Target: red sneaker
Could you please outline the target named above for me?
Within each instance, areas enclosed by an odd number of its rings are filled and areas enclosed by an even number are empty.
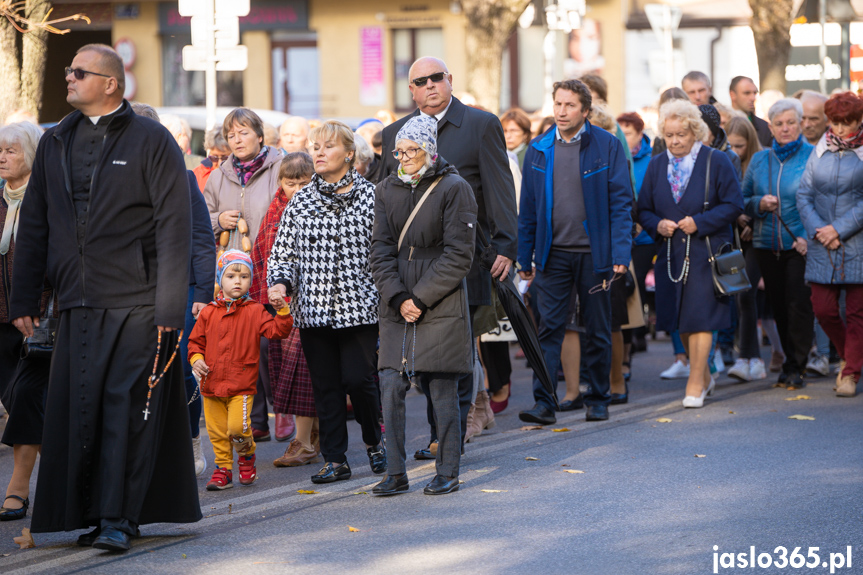
[[[250,456],[238,456],[239,472],[239,481],[241,485],[251,485],[257,478],[256,468],[255,464],[256,460],[256,456],[254,454]]]
[[[206,489],[211,491],[222,490],[233,487],[232,478],[232,471],[225,468],[216,468],[210,480],[206,485]]]

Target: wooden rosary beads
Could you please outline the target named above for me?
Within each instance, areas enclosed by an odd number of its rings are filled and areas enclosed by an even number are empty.
[[[177,355],[184,332],[183,330],[180,330],[176,345],[173,353],[161,373],[157,376],[157,368],[160,356],[162,333],[161,331],[158,332],[157,341],[157,347],[152,374],[148,380],[148,388],[145,410],[143,410],[144,416],[146,422],[150,413],[149,408],[150,401],[153,390],[156,386],[164,377],[171,365]]]

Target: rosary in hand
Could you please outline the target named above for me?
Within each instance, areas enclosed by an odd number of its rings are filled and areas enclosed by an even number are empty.
[[[150,413],[149,406],[153,390],[156,386],[164,377],[177,355],[184,332],[183,330],[180,330],[176,345],[172,354],[161,373],[157,377],[157,368],[160,356],[162,335],[161,331],[158,332],[157,341],[157,348],[154,362],[152,375],[148,379],[148,388],[145,410],[143,410],[144,416],[146,422]]]
[[[610,291],[612,283],[626,276],[624,274],[618,273],[614,273],[610,280],[603,280],[601,284],[597,284],[591,288],[588,293],[593,294],[597,293],[601,291]]]

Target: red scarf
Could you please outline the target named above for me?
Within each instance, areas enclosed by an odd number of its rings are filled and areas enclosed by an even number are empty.
[[[863,124],[862,123],[857,132],[847,139],[842,139],[833,132],[832,128],[828,127],[826,135],[826,142],[828,149],[832,152],[836,152],[855,149],[863,145]]]
[[[288,203],[288,199],[281,187],[277,192],[262,222],[251,253],[251,257],[254,266],[255,272],[249,294],[252,299],[264,304],[268,303],[267,290],[267,261],[276,238],[279,226],[283,212]]]
[[[245,186],[251,178],[263,165],[268,153],[268,147],[264,146],[258,154],[251,160],[244,162],[239,160],[236,156],[232,156],[232,161],[233,167],[240,181],[241,185]]]

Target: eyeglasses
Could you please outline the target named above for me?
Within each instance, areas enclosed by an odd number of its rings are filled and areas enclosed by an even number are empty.
[[[65,77],[73,73],[76,80],[83,80],[87,74],[109,78],[113,76],[89,71],[78,68],[65,67]]]
[[[416,78],[410,81],[416,86],[419,87],[425,87],[429,78],[434,83],[438,83],[443,81],[446,74],[443,72],[439,72],[430,75]]]
[[[220,164],[228,159],[228,155],[211,155],[207,156],[207,158],[211,163],[216,164]]]
[[[420,150],[420,148],[410,148],[402,151],[398,150],[393,150],[392,153],[393,157],[397,160],[400,160],[403,154],[407,159],[411,159],[415,158]]]

